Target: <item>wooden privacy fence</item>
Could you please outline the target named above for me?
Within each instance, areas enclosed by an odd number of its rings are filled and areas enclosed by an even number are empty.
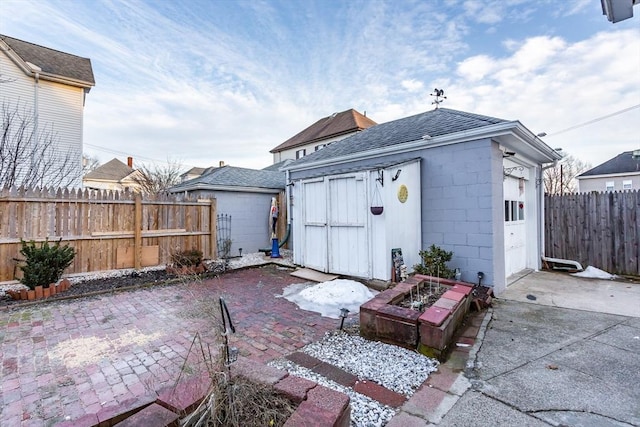
[[[627,275],[640,275],[640,193],[636,191],[573,194],[558,196],[545,195],[545,254],[550,257],[575,260],[580,262],[585,267],[590,265],[614,274]]]
[[[20,257],[20,239],[37,242],[62,240],[62,244],[69,244],[77,251],[72,265],[64,273],[76,273],[126,268],[138,268],[169,263],[171,254],[180,250],[198,249],[202,251],[205,258],[213,259],[217,257],[216,240],[216,199],[191,200],[182,196],[168,196],[145,198],[130,192],[100,192],[85,190],[51,190],[5,189],[0,191],[0,281],[14,280]]]

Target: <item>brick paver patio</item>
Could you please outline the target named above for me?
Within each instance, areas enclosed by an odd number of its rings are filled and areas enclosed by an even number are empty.
[[[89,414],[110,413],[120,407],[148,401],[161,389],[173,384],[181,373],[187,376],[192,368],[198,371],[196,351],[188,355],[195,365],[183,367],[194,337],[198,332],[204,342],[213,343],[221,328],[206,314],[218,309],[218,296],[224,297],[230,311],[237,333],[230,336],[231,344],[239,348],[241,357],[261,362],[284,356],[319,338],[328,330],[337,328],[339,322],[299,308],[285,299],[277,297],[287,285],[302,281],[289,275],[289,270],[271,266],[234,271],[203,282],[144,288],[138,290],[43,304],[0,311],[0,356],[2,377],[0,387],[0,426],[49,426],[65,420],[78,420]]]

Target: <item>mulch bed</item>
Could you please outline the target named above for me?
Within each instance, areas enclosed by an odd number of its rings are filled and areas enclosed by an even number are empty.
[[[151,270],[153,271],[135,272],[122,276],[93,279],[83,281],[72,284],[68,290],[47,298],[34,301],[22,300],[15,300],[6,294],[0,298],[0,308],[12,306],[19,306],[25,304],[42,303],[65,299],[115,291],[151,285],[168,284],[172,284],[184,280],[184,276],[174,274],[170,274],[165,270]],[[214,277],[220,273],[215,271],[210,271],[198,276],[202,278]]]

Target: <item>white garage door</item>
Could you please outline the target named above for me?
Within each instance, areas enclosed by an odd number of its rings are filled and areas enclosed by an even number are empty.
[[[304,196],[304,207],[303,218],[304,226],[302,247],[304,252],[304,265],[321,271],[359,277],[370,277],[370,271],[367,223],[367,208],[366,187],[363,173],[354,175],[326,177],[319,180],[303,182]]]
[[[525,199],[525,189],[526,181],[520,178],[506,177],[504,181],[504,207],[505,261],[505,272],[507,277],[526,268],[526,222],[524,205]]]

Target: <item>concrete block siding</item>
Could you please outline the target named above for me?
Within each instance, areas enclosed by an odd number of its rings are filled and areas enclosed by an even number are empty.
[[[422,218],[423,248],[435,244],[455,253],[449,266],[462,269],[462,281],[477,282],[477,271],[485,272],[485,284],[493,281],[492,246],[494,240],[492,223],[494,194],[491,182],[492,144],[489,139],[458,144],[451,146],[435,147],[423,152],[422,177],[422,198],[423,214]]]

